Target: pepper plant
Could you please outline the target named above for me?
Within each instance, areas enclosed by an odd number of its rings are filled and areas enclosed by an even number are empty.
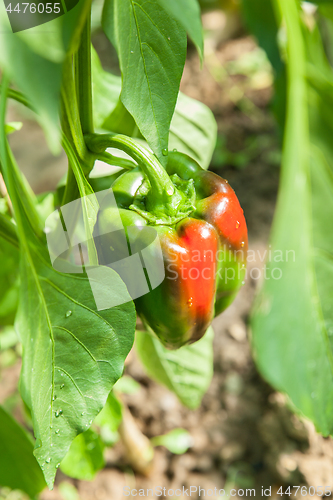
[[[103,465],[103,447],[114,442],[117,429],[132,456],[136,445],[130,437],[128,411],[116,396],[124,385],[113,387],[122,375],[126,358],[133,345],[137,310],[142,320],[136,338],[136,350],[148,373],[175,392],[182,402],[193,409],[198,406],[212,376],[212,331],[209,327],[214,315],[215,290],[218,291],[215,313],[222,311],[233,300],[244,278],[247,232],[243,212],[231,187],[215,174],[206,172],[216,141],[216,124],[211,112],[203,105],[179,93],[179,87],[185,61],[188,34],[202,58],[203,46],[200,10],[196,0],[158,1],[105,0],[102,18],[103,31],[118,52],[121,78],[104,71],[91,42],[91,3],[87,0],[81,0],[72,10],[46,24],[47,30],[39,32],[38,26],[11,34],[6,8],[1,5],[1,36],[3,40],[0,58],[2,73],[0,104],[0,160],[4,189],[0,217],[1,253],[9,265],[5,275],[13,290],[19,289],[19,296],[13,295],[6,320],[10,325],[15,315],[15,329],[22,344],[22,364],[20,391],[34,434],[34,443],[3,409],[1,416],[1,442],[6,451],[6,440],[13,439],[26,451],[20,458],[13,446],[13,454],[1,453],[0,484],[22,489],[33,497],[47,484],[52,489],[58,467],[73,477],[88,479]],[[51,151],[56,155],[62,147],[68,158],[68,175],[54,192],[36,197],[16,164],[7,136],[15,130],[15,124],[6,123],[6,109],[11,98],[30,109],[43,128]],[[145,229],[153,229],[162,241],[157,243],[162,257],[162,268],[152,268],[148,289],[138,297],[132,290],[123,265],[133,228],[138,231],[131,257],[135,258],[149,246]],[[198,251],[210,274],[206,280],[193,276],[188,280],[178,277],[166,286],[163,281],[172,244],[178,245],[178,265],[183,252],[192,259],[193,251]],[[97,177],[93,175],[96,160],[118,168],[117,172]],[[168,437],[155,438],[155,442],[167,444],[174,452],[182,435],[177,432]],[[9,471],[28,461],[36,476],[23,474],[19,479]],[[146,454],[135,466],[142,472],[151,459],[152,445],[146,442]],[[218,250],[229,257],[216,271],[216,256]],[[74,243],[72,228],[82,219],[81,233]],[[223,277],[229,265],[234,274],[226,287]],[[144,276],[148,275],[153,252],[145,262]],[[10,301],[4,289],[1,305]],[[125,227],[127,243],[118,235]],[[11,263],[13,252],[19,268]],[[158,271],[163,273],[154,286]],[[205,251],[211,252],[210,263]]]
[[[23,490],[33,498],[47,485],[51,489],[59,466],[68,475],[89,480],[103,464],[103,446],[115,443],[118,431],[129,450],[138,450],[130,439],[133,422],[118,394],[135,390],[135,381],[122,376],[125,360],[133,345],[147,373],[176,393],[181,402],[193,409],[198,406],[212,378],[212,330],[209,322],[232,301],[243,281],[247,240],[246,225],[237,198],[226,182],[207,171],[216,141],[216,125],[210,109],[178,92],[189,36],[203,58],[203,43],[199,4],[193,0],[105,0],[101,22],[104,32],[118,53],[121,78],[104,70],[91,42],[91,2],[80,0],[72,9],[39,28],[36,17],[34,27],[13,33],[8,20],[9,7],[0,3],[1,71],[0,114],[0,162],[1,166],[0,247],[2,262],[0,300],[1,325],[14,325],[23,347],[20,391],[25,407],[26,426],[33,428],[34,440],[4,409],[0,407],[0,484]],[[273,385],[289,395],[296,411],[312,419],[323,434],[332,434],[332,278],[332,158],[330,105],[333,101],[331,48],[333,15],[330,3],[321,0],[317,13],[308,20],[297,0],[242,0],[244,19],[268,55],[275,72],[275,113],[284,138],[281,188],[272,237],[274,249],[295,251],[296,261],[281,261],[282,279],[266,281],[256,303],[252,319],[252,343],[258,368]],[[18,167],[10,147],[10,136],[18,126],[5,120],[10,99],[29,109],[43,128],[52,154],[64,150],[68,160],[67,178],[52,192],[36,197]],[[147,260],[153,260],[160,249],[165,263],[175,257],[177,281],[152,283],[147,261],[142,273],[151,280],[146,294],[134,294],[121,267],[108,264],[131,246],[134,257],[154,240],[147,228],[154,229],[161,239]],[[188,257],[196,250],[222,251],[224,264],[210,278],[206,288],[192,277],[187,283],[179,281],[180,252],[171,256],[174,244]],[[131,459],[137,469],[144,473],[152,457],[152,446],[135,431],[146,453]],[[177,430],[171,436],[155,437],[155,444],[166,444],[174,453],[186,450]],[[71,223],[83,219],[74,257],[70,249]],[[0,332],[2,350],[16,342],[11,327]],[[119,169],[96,177],[96,161]],[[62,249],[62,259],[50,252],[51,234]],[[97,295],[114,307],[97,307]],[[126,239],[111,235],[126,229]]]

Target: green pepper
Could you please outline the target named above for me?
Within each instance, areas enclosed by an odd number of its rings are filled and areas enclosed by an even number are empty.
[[[128,233],[126,242],[121,234],[121,229],[152,227],[158,235],[163,255],[165,278],[158,286],[135,300],[136,309],[144,324],[152,330],[166,347],[174,349],[198,340],[204,335],[214,316],[222,312],[234,299],[244,280],[247,246],[247,229],[243,211],[235,194],[228,182],[214,173],[202,169],[193,159],[179,152],[169,152],[166,171],[156,160],[139,158],[140,166],[122,175],[112,184],[112,195],[116,200],[120,218],[115,216],[115,207],[111,206],[110,197],[105,197],[98,216],[98,234],[102,234],[97,246],[100,263],[107,264],[114,260],[115,250],[118,259],[128,251]],[[141,249],[145,246],[147,238],[142,231]]]

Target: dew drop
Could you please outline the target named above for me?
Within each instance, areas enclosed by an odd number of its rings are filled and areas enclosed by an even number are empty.
[[[187,302],[188,306],[191,307],[192,307],[193,303],[193,298],[191,297]]]
[[[162,150],[162,155],[165,156],[169,155],[168,154],[168,150],[169,149],[165,148]]]
[[[89,425],[91,425],[93,421],[94,420],[90,420],[89,423]]]
[[[174,147],[173,152],[177,152],[177,149],[175,148]]]
[[[169,41],[170,41],[170,37],[167,37]]]
[[[50,463],[52,459],[51,458],[47,458],[46,461],[47,465],[48,464]]]
[[[72,315],[72,311],[70,310],[68,310],[65,315],[66,318],[70,317]]]
[[[57,397],[55,394],[52,399],[52,401],[54,401],[58,398]]]
[[[86,413],[84,412],[82,412],[81,415],[82,416]]]
[[[236,228],[237,230],[240,226],[240,222],[238,221],[236,221]]]
[[[243,240],[241,243],[241,244],[242,249],[245,245],[245,243]]]
[[[58,428],[55,432],[55,434],[59,434],[59,430]]]
[[[54,428],[52,427],[54,426],[50,425],[50,429]]]
[[[60,385],[60,389],[62,389],[66,386],[65,385],[64,383]]]
[[[59,462],[58,465],[57,463],[55,467],[56,467],[57,470],[59,468],[60,464]]]
[[[131,54],[135,53],[133,52],[135,51],[130,51]]]
[[[174,188],[172,187],[171,187],[167,190],[167,194],[170,196],[172,196],[174,192]]]
[[[55,412],[55,417],[57,418],[62,415],[63,411],[61,409]]]

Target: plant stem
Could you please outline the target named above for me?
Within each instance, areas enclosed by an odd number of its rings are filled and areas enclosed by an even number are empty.
[[[33,111],[35,111],[35,110],[32,105],[26,97],[19,91],[12,89],[9,88],[7,92],[7,98],[9,98],[13,99],[22,104]],[[0,85],[0,94],[2,91],[2,85]]]
[[[85,144],[81,127],[79,111],[76,90],[76,86],[74,78],[74,68],[72,56],[69,56],[64,63],[64,67],[62,91],[61,98],[62,96],[62,127],[65,134],[75,150],[82,163],[86,163],[89,156],[90,156]]]
[[[81,125],[83,134],[93,133],[92,93],[91,64],[91,10],[89,10],[81,36],[81,41],[80,46],[76,55],[75,66],[75,75],[79,113]]]
[[[64,65],[64,71],[62,97],[62,125],[63,131],[73,148],[75,153],[79,160],[85,177],[87,177],[92,169],[95,161],[95,156],[91,155],[86,146],[83,135],[83,133],[93,133],[92,94],[91,71],[91,9],[89,8],[81,34],[80,45],[74,59],[70,55]],[[64,205],[79,197],[79,191],[74,175],[69,164],[66,187],[62,203]]]
[[[115,167],[120,167],[127,170],[130,170],[136,167],[137,165],[131,161],[124,158],[121,158],[113,155],[107,152],[103,152],[103,153],[96,154],[96,159]]]
[[[128,408],[122,400],[122,421],[118,430],[126,452],[126,456],[130,464],[136,472],[148,476],[151,470],[154,453],[153,447],[149,439],[141,432]]]
[[[169,203],[175,192],[175,187],[166,171],[151,152],[129,137],[118,134],[91,134],[85,136],[85,140],[88,147],[92,152],[99,154],[103,152],[109,147],[115,147],[122,150],[131,156],[139,165],[149,180],[156,203]]]

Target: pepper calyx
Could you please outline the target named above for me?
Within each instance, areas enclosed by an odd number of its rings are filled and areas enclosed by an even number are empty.
[[[148,221],[151,225],[174,225],[191,214],[196,209],[195,205],[196,195],[193,179],[187,180],[182,180],[177,174],[173,174],[170,178],[174,187],[174,192],[168,203],[165,203],[160,206],[156,204],[156,199],[151,200],[151,187],[149,181],[145,180],[138,189],[134,198],[133,204],[129,208],[138,213]]]

